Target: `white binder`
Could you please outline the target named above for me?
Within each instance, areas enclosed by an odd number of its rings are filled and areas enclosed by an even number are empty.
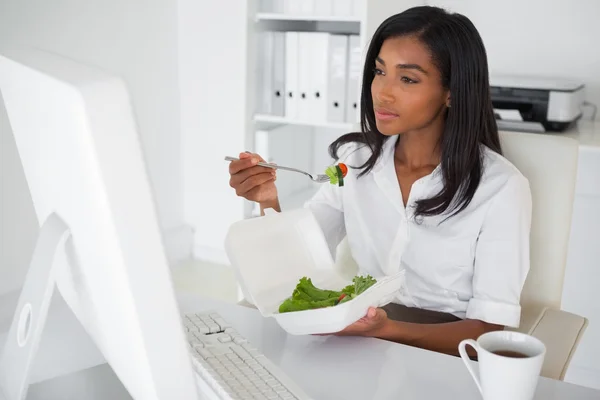
[[[328,16],[333,15],[333,5],[332,0],[315,0],[314,7],[314,14],[318,16]]]
[[[285,117],[291,119],[296,119],[298,116],[298,100],[299,96],[298,89],[299,62],[298,57],[298,32],[285,32],[285,83],[286,87],[285,108]]]
[[[272,103],[271,115],[284,116],[286,103],[285,99],[286,91],[286,39],[285,32],[271,32],[273,39],[272,61],[273,65],[272,72],[272,84],[270,94],[272,98]]]
[[[259,12],[267,13],[271,13],[274,12],[274,4],[277,0],[260,0],[258,4],[258,8]]]
[[[357,35],[351,35],[349,38],[348,75],[346,98],[346,122],[354,123],[360,120],[360,112],[359,102],[360,96],[359,91],[362,74],[361,58],[362,54],[360,44],[360,37]]]
[[[257,76],[256,89],[257,97],[256,112],[260,114],[271,114],[273,110],[272,102],[273,98],[272,94],[273,90],[273,69],[274,65],[273,54],[273,41],[274,37],[272,32],[262,32],[257,35]]]
[[[340,17],[345,16],[352,16],[353,10],[353,0],[332,0],[333,2],[333,15]]]
[[[298,15],[302,13],[303,4],[302,6],[302,4],[303,0],[274,0],[275,3],[279,2],[283,2],[284,13],[288,15]]]
[[[345,122],[346,99],[348,60],[348,36],[344,35],[329,35],[328,68],[328,77],[327,92],[326,96],[327,100],[327,120],[331,122]]]
[[[315,4],[323,0],[295,0],[299,2],[300,2],[300,8],[299,13],[303,15],[312,15],[314,14],[314,10]]]
[[[316,122],[323,122],[327,121],[327,107],[329,95],[329,89],[328,85],[329,77],[330,47],[330,42],[332,34],[316,32],[311,35],[309,46],[310,50],[310,62],[309,66],[310,72],[309,107],[310,120]]]
[[[298,35],[298,83],[297,112],[297,118],[306,121],[313,121],[313,116],[311,115],[312,89],[311,89],[314,79],[312,67],[313,62],[312,55],[313,50],[312,46],[317,33],[311,32],[300,32]]]
[[[358,18],[362,17],[362,16],[365,12],[365,5],[367,0],[351,0],[352,2],[352,15]]]

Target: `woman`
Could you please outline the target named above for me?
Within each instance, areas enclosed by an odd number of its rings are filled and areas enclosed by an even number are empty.
[[[381,309],[370,309],[365,317],[338,334],[376,337],[455,355],[459,341],[468,338],[476,338],[485,332],[518,326],[520,319],[520,295],[529,267],[529,238],[531,203],[528,181],[503,157],[490,97],[486,52],[477,30],[466,17],[432,7],[416,7],[389,18],[375,32],[366,56],[361,97],[361,132],[343,135],[330,146],[332,156],[352,167],[342,188],[325,184],[308,205],[315,215],[333,252],[343,237],[347,236],[351,252],[361,271],[379,277],[405,270],[405,282],[395,302]],[[280,210],[273,171],[256,166],[261,157],[246,153],[230,165],[231,185],[241,197],[260,203],[261,207]]]

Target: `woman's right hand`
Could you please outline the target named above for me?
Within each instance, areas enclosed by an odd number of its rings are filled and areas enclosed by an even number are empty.
[[[278,196],[275,184],[276,176],[276,170],[264,167],[257,166],[257,162],[265,162],[264,159],[257,154],[249,153],[240,153],[239,160],[231,162],[229,167],[230,179],[230,186],[235,190],[237,195],[251,201],[258,202],[263,208],[279,208],[278,203]]]

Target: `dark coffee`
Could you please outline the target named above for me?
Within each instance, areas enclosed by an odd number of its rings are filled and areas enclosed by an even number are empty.
[[[527,358],[530,357],[526,354],[520,352],[509,350],[498,350],[492,352],[493,354],[505,357],[512,358]]]

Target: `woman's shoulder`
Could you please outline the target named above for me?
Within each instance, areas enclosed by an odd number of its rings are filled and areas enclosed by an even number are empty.
[[[371,156],[372,152],[369,146],[365,144],[356,142],[350,142],[348,143],[342,144],[338,150],[338,160],[349,165],[356,166],[363,165]]]

